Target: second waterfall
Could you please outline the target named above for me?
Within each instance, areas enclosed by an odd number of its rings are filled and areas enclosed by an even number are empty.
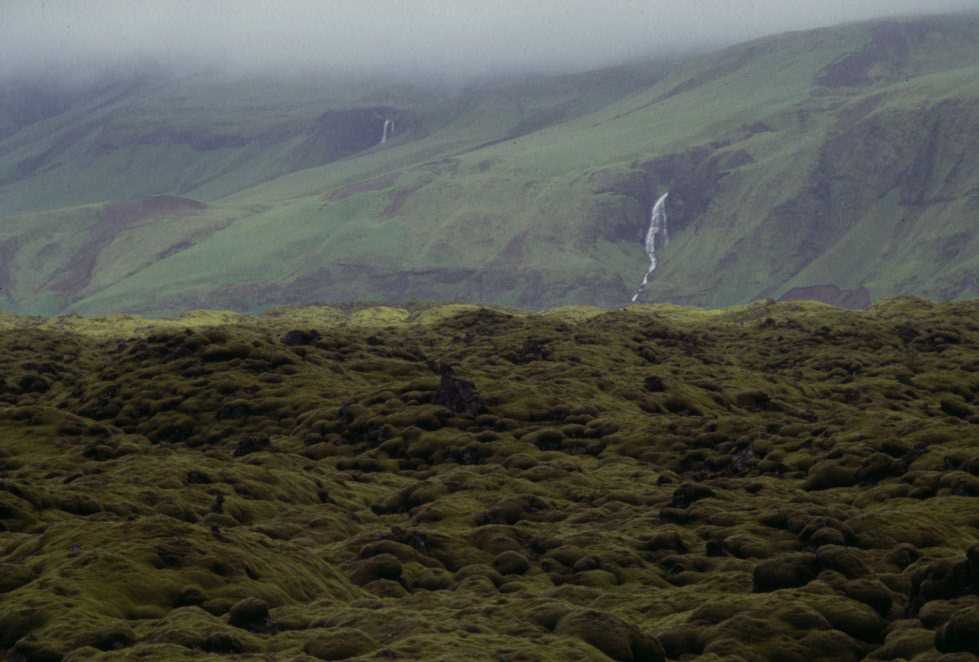
[[[384,122],[382,132],[382,136],[380,144],[386,144],[391,134],[394,130],[394,121],[389,119],[385,119]]]

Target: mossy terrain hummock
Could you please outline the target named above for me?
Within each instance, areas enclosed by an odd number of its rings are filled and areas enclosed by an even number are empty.
[[[199,312],[172,321],[0,318],[0,649],[12,660],[565,660],[857,661],[965,662],[979,651],[979,306],[897,298],[858,313],[810,303],[760,303],[716,312],[646,305],[615,311],[571,307],[540,314],[477,307],[281,309],[259,317]]]

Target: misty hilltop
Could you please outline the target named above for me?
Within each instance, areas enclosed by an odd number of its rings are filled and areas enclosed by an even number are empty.
[[[152,315],[209,306],[251,311],[295,302],[454,300],[537,307],[574,303],[626,305],[650,263],[643,245],[654,203],[666,193],[670,240],[640,301],[715,306],[802,295],[855,307],[899,293],[954,300],[979,295],[979,15],[878,20],[765,37],[701,55],[645,58],[580,74],[500,74],[466,86],[393,76],[270,71],[185,73],[154,65],[110,69],[78,80],[21,71],[6,77],[0,97],[0,308],[22,313],[133,311]]]

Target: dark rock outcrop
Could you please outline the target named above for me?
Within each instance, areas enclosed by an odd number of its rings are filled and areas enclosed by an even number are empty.
[[[441,364],[438,369],[442,379],[433,399],[434,404],[443,406],[453,412],[467,416],[476,416],[485,411],[486,407],[485,403],[477,391],[473,382],[456,376],[451,365]]]

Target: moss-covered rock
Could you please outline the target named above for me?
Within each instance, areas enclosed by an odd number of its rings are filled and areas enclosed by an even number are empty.
[[[803,486],[807,490],[823,490],[844,487],[849,487],[855,484],[858,480],[857,472],[843,464],[833,461],[826,461],[814,465],[809,469],[807,478]]]
[[[555,630],[556,634],[578,638],[597,649],[612,659],[621,662],[665,662],[666,658],[662,647],[656,638],[642,633],[639,629],[610,614],[593,610],[579,610],[563,616],[557,624]]]
[[[343,660],[364,655],[379,648],[377,642],[360,630],[352,628],[339,628],[328,632],[317,635],[305,643],[303,647],[304,652],[313,657],[322,660]]]
[[[979,655],[979,608],[973,608],[957,612],[935,635],[935,646],[939,651],[947,653],[960,652],[966,652]]]
[[[514,551],[503,551],[493,561],[494,568],[502,575],[517,575],[526,573],[530,567],[529,561],[522,555]]]
[[[768,592],[788,588],[794,588],[804,586],[817,577],[819,567],[817,557],[812,554],[795,554],[764,561],[756,565],[752,574],[752,587],[755,592]]]
[[[229,623],[235,627],[255,631],[265,630],[269,623],[269,606],[265,601],[258,598],[245,598],[232,606],[229,612]]]

